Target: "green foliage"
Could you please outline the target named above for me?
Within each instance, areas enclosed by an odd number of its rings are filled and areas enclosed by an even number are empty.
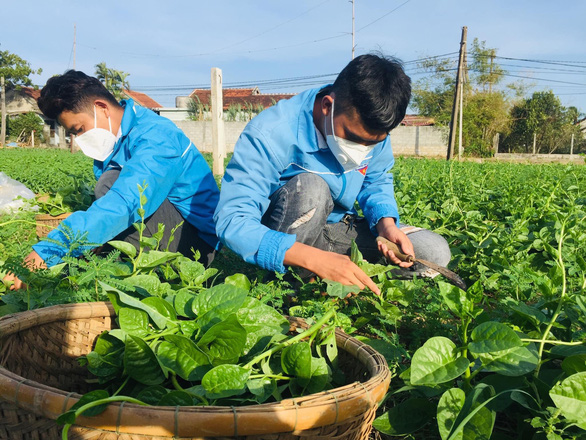
[[[57,216],[68,212],[83,211],[87,210],[94,200],[94,194],[93,187],[94,186],[74,175],[71,175],[72,183],[64,187],[57,189],[56,194],[43,194],[36,197],[34,203],[39,209],[39,213],[47,213],[53,216]]]
[[[28,62],[17,55],[7,51],[0,51],[0,77],[4,77],[7,90],[9,90],[21,86],[31,86],[33,81],[29,78],[31,74],[38,74],[42,73],[42,69],[32,69],[29,62]]]
[[[565,108],[561,103],[560,99],[550,91],[546,92],[535,92],[532,96],[517,103],[511,110],[512,122],[510,135],[503,140],[503,147],[506,151],[515,152],[519,151],[527,153],[533,152],[533,143],[535,134],[535,153],[545,153],[562,152],[569,153],[572,135],[576,139],[575,152],[579,152],[579,147],[582,136],[579,127],[576,123],[577,119],[577,109],[573,107]]]
[[[330,356],[322,357],[322,347],[329,346],[334,329],[332,325],[335,312],[333,308],[311,327],[295,335],[286,337],[289,327],[288,321],[270,307],[247,295],[248,291],[231,284],[220,284],[210,288],[188,293],[190,301],[178,300],[181,290],[169,290],[163,298],[123,291],[101,283],[115,307],[120,328],[100,335],[92,352],[80,359],[97,378],[102,389],[85,395],[83,404],[62,415],[59,420],[66,425],[64,436],[77,417],[85,411],[120,399],[137,402],[141,398],[155,405],[239,405],[257,403],[319,392],[332,386],[334,364],[337,360],[337,351],[330,352]],[[261,321],[250,320],[251,315]]]
[[[70,187],[82,182],[90,188],[95,187],[95,178],[93,174],[93,160],[80,152],[72,154],[68,151],[56,149],[38,149],[0,149],[0,170],[12,178],[22,183],[36,193],[56,193],[60,189]]]
[[[7,132],[9,137],[17,141],[30,143],[33,132],[35,137],[36,144],[42,140],[42,132],[44,124],[43,120],[34,112],[29,112],[29,113],[18,115],[14,117],[8,118],[8,128]]]
[[[552,92],[537,92],[530,98],[522,99],[526,89],[523,83],[511,84],[506,88],[498,87],[506,73],[495,61],[496,50],[486,47],[485,43],[475,38],[468,53],[470,60],[464,77],[463,94],[463,124],[462,131],[465,154],[470,156],[489,157],[493,155],[493,143],[496,134],[501,134],[500,151],[532,153],[534,133],[537,137],[536,151],[544,153],[562,152],[569,153],[572,135],[574,135],[574,152],[578,153],[586,148],[586,144],[576,123],[579,118],[579,111],[575,107],[565,108]],[[445,127],[449,125],[453,106],[457,60],[445,58],[431,58],[420,62],[418,66],[430,74],[414,84],[412,104],[421,115],[433,117],[436,125]]]
[[[97,79],[101,81],[109,92],[119,101],[125,97],[124,92],[125,90],[129,90],[130,86],[127,78],[129,74],[123,71],[110,68],[107,67],[105,62],[102,62],[95,65],[96,70],[95,73]]]
[[[319,351],[311,349],[311,370],[296,359],[307,359],[305,347],[288,351],[284,368],[302,373],[299,379],[278,387],[272,378],[247,376],[243,365],[225,362],[239,346],[247,362],[271,348],[274,336],[270,333],[284,314],[302,317],[313,324],[336,308],[335,324],[385,355],[393,376],[389,393],[374,425],[388,435],[408,435],[411,439],[532,438],[572,439],[583,438],[586,306],[586,263],[582,252],[586,237],[586,169],[582,166],[501,164],[398,159],[394,170],[396,197],[401,210],[402,222],[432,229],[447,238],[453,254],[449,267],[459,273],[471,287],[465,292],[438,279],[397,280],[387,266],[365,261],[355,248],[352,259],[371,275],[381,290],[380,296],[325,281],[304,283],[292,274],[274,275],[237,261],[226,249],[218,254],[211,273],[199,263],[179,255],[162,252],[152,240],[142,239],[143,252],[120,243],[112,243],[118,250],[105,258],[88,254],[82,259],[66,258],[66,264],[52,272],[42,271],[30,275],[27,293],[4,293],[2,305],[21,309],[69,301],[104,299],[101,282],[110,286],[122,330],[136,338],[152,337],[147,344],[156,357],[160,350],[165,361],[158,363],[173,391],[157,385],[145,386],[137,398],[144,403],[206,401],[216,398],[260,403],[293,391],[311,391],[322,384],[323,361],[313,359],[336,359],[327,335],[321,338]],[[108,400],[133,399],[113,394],[115,387],[110,371],[124,369],[123,357],[101,359],[106,350],[123,352],[122,331],[113,330],[88,358],[88,367],[103,374],[98,379],[111,384]],[[215,387],[214,382],[223,373],[230,377],[228,390]],[[202,349],[206,355],[221,359],[201,369]],[[212,398],[200,385],[205,374],[214,370],[206,379]],[[160,372],[155,367],[149,376],[153,382],[160,380]],[[281,360],[260,365],[284,369]],[[22,237],[22,244],[8,244],[16,250],[25,247],[28,238]],[[145,359],[152,359],[148,350],[137,348]],[[238,394],[245,379],[248,394]],[[170,370],[174,373],[182,393],[174,384]],[[224,344],[219,341],[222,333],[229,337]],[[201,381],[189,388],[191,379]],[[247,277],[235,274],[245,269]]]
[[[204,104],[196,94],[193,98],[189,99],[188,104],[188,119],[196,121],[203,121],[209,119],[210,115],[211,103]]]

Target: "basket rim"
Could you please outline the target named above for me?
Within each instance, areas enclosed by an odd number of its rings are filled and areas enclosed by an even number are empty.
[[[113,432],[181,437],[257,435],[269,433],[294,432],[336,424],[361,415],[378,406],[386,393],[390,383],[390,372],[385,358],[371,347],[336,329],[336,344],[366,367],[370,377],[366,382],[356,382],[330,390],[298,398],[292,398],[277,402],[235,407],[211,406],[172,407],[168,406],[144,406],[127,403],[112,403],[98,416],[77,418],[76,425]],[[77,402],[81,395],[26,379],[0,366],[0,399],[53,420]],[[114,316],[114,310],[110,302],[96,302],[59,305],[7,315],[0,318],[0,341],[13,334],[52,322]]]
[[[50,214],[36,214],[35,216],[35,220],[39,221],[50,220],[62,220],[66,218],[72,214],[72,212],[67,212],[54,216]]]

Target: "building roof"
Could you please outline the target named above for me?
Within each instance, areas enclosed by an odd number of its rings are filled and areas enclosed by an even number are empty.
[[[143,93],[135,91],[129,90],[124,90],[124,94],[130,98],[134,100],[134,102],[146,108],[153,109],[157,109],[163,106],[147,95]]]
[[[28,96],[32,98],[36,101],[39,99],[41,90],[30,87],[21,87],[21,89],[20,89],[23,94]]]
[[[436,124],[433,118],[417,115],[406,115],[400,125],[407,126],[431,126]]]
[[[280,100],[291,98],[294,94],[261,94],[257,86],[253,88],[235,89],[226,88],[222,89],[223,95],[223,109],[226,110],[232,105],[236,105],[240,104],[244,109],[250,105],[255,106],[261,106],[264,108],[270,107]],[[194,99],[197,97],[202,104],[208,104],[210,101],[211,93],[211,89],[195,89],[189,96]]]
[[[11,89],[6,92],[6,110],[8,114],[13,115],[22,114],[30,112],[34,112],[38,114],[42,114],[38,108],[37,101],[40,96],[40,90],[30,87],[21,87],[17,88]]]

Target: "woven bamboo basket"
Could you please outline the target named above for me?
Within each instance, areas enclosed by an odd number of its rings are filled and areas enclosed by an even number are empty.
[[[340,355],[340,365],[347,377],[355,382],[342,387],[300,398],[284,400],[280,402],[239,407],[200,406],[184,407],[143,406],[131,404],[112,404],[100,415],[93,417],[79,417],[69,433],[69,439],[122,440],[147,440],[180,439],[301,440],[318,439],[363,440],[368,438],[377,407],[387,391],[390,381],[390,373],[384,357],[371,348],[338,330],[336,337]],[[90,351],[97,336],[115,325],[112,306],[105,302],[54,306],[0,317],[0,438],[13,440],[60,439],[62,427],[55,422],[57,417],[72,406],[89,387],[86,381],[89,375],[85,367],[80,367],[76,359]],[[304,321],[291,319],[292,328],[305,326]]]
[[[39,238],[45,237],[55,228],[60,224],[62,220],[66,219],[72,213],[66,213],[56,216],[52,216],[49,214],[39,214],[35,216],[36,228],[36,233]]]

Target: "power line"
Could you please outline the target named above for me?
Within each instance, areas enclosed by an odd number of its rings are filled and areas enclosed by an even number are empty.
[[[362,27],[355,32],[359,32],[384,18],[397,10],[403,6],[411,1],[412,0],[408,0],[403,3],[387,13],[386,13],[373,21]]]
[[[512,77],[524,79],[528,79],[538,81],[554,82],[555,83],[574,85],[581,86],[586,86],[586,83],[577,83],[565,81],[551,79],[545,78],[541,78],[519,75],[512,74],[501,72],[503,73],[497,72],[493,72],[494,75],[496,75]],[[479,72],[478,70],[472,69],[468,69],[474,71]]]
[[[495,58],[502,59],[529,62],[543,64],[557,65],[571,67],[582,68],[586,69],[586,64],[586,62],[582,61],[566,61],[544,60],[535,59],[519,58],[507,57],[499,56],[495,55]],[[491,55],[478,54],[477,56],[484,57],[491,57]],[[581,64],[585,64],[585,65],[576,65],[575,63]]]
[[[253,36],[247,38],[237,43],[232,44],[216,50],[215,52],[223,51],[228,48],[234,47],[256,38],[274,30],[297,19],[302,16],[305,15],[313,10],[330,1],[331,0],[325,0],[320,3],[310,8],[298,15],[277,25],[262,32]]]

